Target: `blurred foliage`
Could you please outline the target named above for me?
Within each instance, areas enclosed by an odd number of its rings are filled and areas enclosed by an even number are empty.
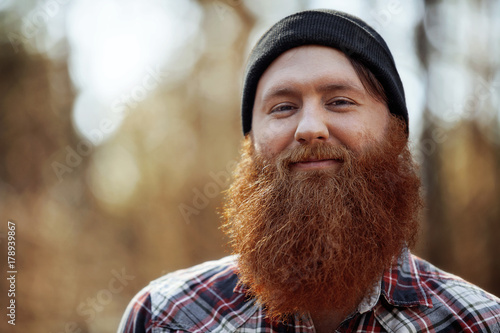
[[[175,82],[164,82],[133,109],[125,111],[125,118],[118,131],[100,145],[94,146],[80,136],[73,127],[72,110],[77,93],[68,70],[70,49],[64,39],[56,45],[58,56],[54,57],[38,50],[35,36],[19,43],[11,37],[22,29],[14,16],[25,17],[37,2],[30,2],[2,12],[0,55],[0,219],[3,237],[8,219],[17,221],[17,331],[80,332],[114,332],[126,305],[134,294],[151,280],[167,272],[230,253],[223,235],[218,229],[221,192],[227,185],[229,174],[237,158],[241,137],[239,109],[240,84],[250,36],[260,13],[250,10],[243,1],[199,1],[203,17],[198,33],[204,41],[198,59],[187,74]],[[428,109],[424,114],[421,144],[432,143],[433,149],[424,155],[422,171],[428,203],[417,253],[443,268],[460,275],[496,294],[500,294],[500,262],[496,241],[500,235],[500,153],[497,139],[498,121],[485,123],[473,117],[445,127]],[[422,66],[426,68],[444,53],[427,42],[422,21],[415,34]],[[493,58],[478,61],[490,67],[469,65],[480,77],[499,72],[499,63]],[[474,114],[499,114],[493,104],[478,104]],[[0,331],[5,332],[14,329],[1,320]],[[437,140],[434,133],[437,127],[444,131]],[[4,279],[0,284],[3,295],[8,283]],[[8,305],[2,294],[0,304],[3,309]],[[440,1],[428,1],[427,7],[435,6]],[[0,238],[2,251],[6,250],[4,238]],[[127,278],[116,280],[124,271]],[[489,2],[483,1],[478,6],[488,6]],[[429,78],[427,85],[436,89]]]
[[[464,71],[467,88],[462,96],[462,102],[454,106],[455,110],[437,110],[454,117],[453,112],[461,114],[457,121],[452,122],[445,116],[439,116],[431,112],[432,104],[428,103],[426,108],[420,145],[427,147],[422,169],[427,205],[419,253],[437,266],[460,276],[495,294],[500,295],[500,263],[498,241],[500,234],[500,176],[499,121],[498,80],[500,69],[497,52],[500,44],[500,32],[494,23],[493,17],[499,10],[498,4],[493,1],[471,1],[452,7],[446,1],[426,0],[427,19],[439,22],[439,27],[432,32],[439,36],[440,43],[431,43],[424,31],[426,22],[422,21],[417,28],[416,41],[420,59],[425,69],[429,71],[433,63],[460,68]],[[432,94],[443,96],[459,83],[449,80],[442,87],[440,79],[429,75],[427,82],[428,95]],[[446,14],[453,15],[465,9],[469,18],[463,25],[477,26],[466,35],[461,35],[456,30],[457,20],[441,19]]]

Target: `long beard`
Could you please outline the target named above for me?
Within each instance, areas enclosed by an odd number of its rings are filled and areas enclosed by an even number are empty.
[[[382,273],[401,252],[403,248],[414,244],[418,230],[418,214],[422,204],[419,193],[420,183],[406,143],[404,124],[393,118],[387,131],[388,135],[383,143],[374,144],[362,153],[356,154],[346,148],[327,145],[301,146],[294,150],[288,150],[269,160],[255,153],[251,139],[245,138],[241,159],[235,174],[235,180],[226,195],[223,230],[229,235],[234,253],[238,254],[239,276],[253,297],[266,308],[267,315],[272,318],[286,318],[289,314],[329,309],[336,310],[354,309],[362,297],[370,293],[372,287]],[[336,159],[341,165],[335,172],[315,171],[291,171],[292,164],[311,157],[322,159]]]

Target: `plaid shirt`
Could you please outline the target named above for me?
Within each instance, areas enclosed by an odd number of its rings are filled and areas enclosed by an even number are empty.
[[[296,332],[315,332],[312,321],[308,315],[301,318],[297,316],[287,324],[276,324],[267,320],[263,308],[255,304],[255,300],[248,298],[245,286],[239,283],[236,271],[236,257],[230,256],[217,261],[212,261],[187,269],[171,273],[155,281],[138,293],[129,305],[122,319],[118,332],[138,333],[143,332]],[[440,270],[423,260],[405,251],[396,264],[389,268],[384,274],[380,282],[378,295],[362,301],[355,314],[346,319],[336,332],[500,332],[500,299],[455,276]]]

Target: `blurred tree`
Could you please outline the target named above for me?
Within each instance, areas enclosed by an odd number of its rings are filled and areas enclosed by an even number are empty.
[[[432,63],[445,64],[457,67],[465,67],[461,73],[469,73],[464,99],[460,104],[454,105],[453,114],[435,115],[427,108],[424,113],[424,125],[420,144],[424,151],[423,176],[427,197],[427,206],[423,241],[421,247],[422,255],[440,267],[463,277],[496,294],[500,294],[499,275],[500,266],[496,241],[500,236],[499,220],[500,182],[500,151],[498,141],[498,122],[491,102],[494,74],[499,72],[499,64],[488,50],[491,42],[499,44],[498,31],[493,28],[494,1],[472,1],[451,4],[436,0],[425,0],[425,17],[417,28],[417,42],[421,63],[428,71]],[[458,86],[449,81],[445,86],[434,80],[437,75],[428,75],[427,85],[429,93],[439,96],[457,93]],[[467,35],[457,37],[456,21],[450,18],[457,15],[468,21],[464,23],[477,29]],[[454,122],[447,118],[458,114],[459,120]],[[430,43],[428,38],[437,38],[441,43]],[[460,11],[466,11],[468,15],[460,15]],[[485,38],[478,39],[478,34]],[[494,118],[489,122],[483,121]]]

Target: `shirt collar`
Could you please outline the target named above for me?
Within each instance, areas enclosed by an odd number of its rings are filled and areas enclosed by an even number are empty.
[[[406,247],[397,259],[394,264],[389,267],[384,273],[381,280],[377,281],[371,294],[366,296],[358,306],[358,312],[362,314],[371,310],[377,304],[381,293],[389,303],[395,306],[399,306],[408,307],[420,305],[432,307],[432,300],[421,280],[416,260]],[[239,281],[234,288],[234,293],[248,293],[248,287]]]
[[[421,305],[429,307],[433,307],[431,297],[426,291],[426,288],[422,282],[416,260],[409,250],[405,248],[400,256],[394,264],[386,270],[382,278],[381,288],[381,292],[389,303],[395,306],[399,306],[408,307]]]
[[[248,293],[249,289],[245,284],[241,282],[242,281],[238,279],[238,281],[235,286],[233,290],[234,294],[235,293],[245,294]]]
[[[370,295],[365,296],[358,306],[358,311],[361,315],[362,314],[371,310],[377,303],[379,299],[381,292],[381,279],[379,279],[375,284],[372,290],[374,291],[369,294]]]

